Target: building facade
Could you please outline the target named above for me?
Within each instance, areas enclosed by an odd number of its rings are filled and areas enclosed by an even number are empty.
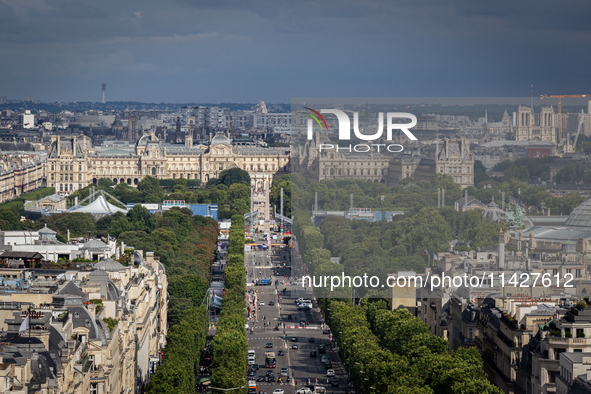
[[[516,114],[515,141],[528,141],[532,140],[557,142],[555,120],[555,115],[552,107],[543,107],[537,117],[532,108],[528,107],[520,106]]]
[[[136,186],[146,175],[162,179],[176,178],[199,179],[204,182],[217,177],[224,169],[240,168],[248,172],[254,184],[259,179],[289,172],[289,148],[267,148],[252,146],[235,146],[224,133],[218,132],[211,140],[209,146],[188,144],[182,145],[165,145],[156,136],[154,131],[143,135],[132,149],[125,147],[115,147],[103,151],[93,149],[87,137],[52,137],[47,166],[47,182],[50,187],[55,187],[57,192],[70,192],[83,188],[91,183],[97,183],[100,178],[110,178],[116,183],[125,183]]]

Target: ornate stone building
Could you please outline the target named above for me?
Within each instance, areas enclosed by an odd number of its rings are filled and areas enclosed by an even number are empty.
[[[470,149],[470,144],[469,139],[465,138],[455,139],[447,139],[446,137],[441,145],[438,139],[436,142],[435,169],[437,173],[449,175],[453,177],[455,183],[459,184],[462,189],[474,185],[474,154]]]
[[[205,182],[212,178],[218,177],[221,171],[237,167],[249,172],[254,185],[262,188],[263,180],[276,175],[288,172],[289,160],[289,148],[267,148],[252,146],[235,146],[224,133],[217,133],[211,140],[209,146],[202,145],[192,146],[192,141],[183,145],[173,144],[165,144],[157,138],[153,131],[142,136],[135,146],[117,144],[107,149],[92,148],[87,137],[52,137],[47,166],[47,182],[50,187],[55,187],[57,192],[68,192],[83,188],[91,183],[97,183],[100,178],[110,178],[116,183],[125,183],[136,186],[144,176],[148,175],[163,179],[173,178],[199,179]]]
[[[554,111],[552,107],[546,107],[542,108],[538,118],[536,117],[531,107],[520,106],[516,115],[515,140],[518,141],[528,141],[532,140],[549,141],[556,143],[556,128],[554,118]]]
[[[357,153],[351,152],[347,149],[339,147],[337,151],[336,145],[324,134],[316,133],[314,139],[306,142],[304,145],[297,148],[292,158],[294,167],[294,171],[301,173],[307,181],[316,181],[332,179],[360,179],[386,183],[388,173],[390,157],[388,155],[375,152]],[[319,151],[320,144],[333,144],[335,148]]]

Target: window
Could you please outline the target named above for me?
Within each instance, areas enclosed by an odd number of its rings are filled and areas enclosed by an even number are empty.
[[[63,165],[60,165],[60,170],[63,171]]]
[[[467,176],[466,179],[467,182],[470,182],[470,176]]]
[[[60,191],[63,191],[63,184],[60,184]]]
[[[578,278],[582,277],[581,273],[581,269],[576,269],[576,277]]]
[[[559,274],[558,273],[558,269],[553,269],[553,275]]]
[[[448,169],[448,173],[451,174],[452,173],[452,169],[450,166]]]
[[[444,168],[442,167],[440,167],[440,173],[443,173],[444,172]]]
[[[70,174],[70,181],[74,180],[73,179],[73,174]]]
[[[90,384],[90,394],[98,394],[98,383],[94,382]],[[93,368],[92,370],[94,370]]]
[[[63,174],[60,174],[60,181],[63,181]]]
[[[566,269],[566,273],[568,274],[572,274],[572,269]]]
[[[81,181],[82,179],[82,174],[78,174],[78,180]]]
[[[51,179],[53,182],[54,178],[54,174],[51,174]],[[579,269],[579,271],[580,271],[580,270]]]
[[[458,167],[458,173],[462,173],[462,168],[460,167]]]
[[[220,171],[223,170],[223,165],[221,164],[219,164],[219,169]]]
[[[54,170],[54,166],[52,163],[51,168],[52,172]]]
[[[82,171],[82,165],[79,165],[79,171]]]

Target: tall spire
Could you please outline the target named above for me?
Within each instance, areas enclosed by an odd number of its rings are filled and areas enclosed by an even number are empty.
[[[531,84],[531,92],[530,105],[532,113],[532,115],[534,111],[533,106],[533,84]]]

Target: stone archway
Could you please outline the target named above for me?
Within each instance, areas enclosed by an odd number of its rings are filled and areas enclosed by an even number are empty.
[[[127,184],[130,185],[131,185],[132,180],[130,179],[132,178],[128,178],[127,180]]]
[[[97,178],[93,178],[93,182],[92,180],[93,184],[97,184]]]
[[[134,182],[134,185],[137,185],[139,182],[137,178],[135,178],[133,182]]]
[[[116,185],[117,183],[117,179],[115,178],[113,178],[113,181]]]
[[[125,179],[123,178],[121,178],[119,182],[120,183],[125,183]]]

